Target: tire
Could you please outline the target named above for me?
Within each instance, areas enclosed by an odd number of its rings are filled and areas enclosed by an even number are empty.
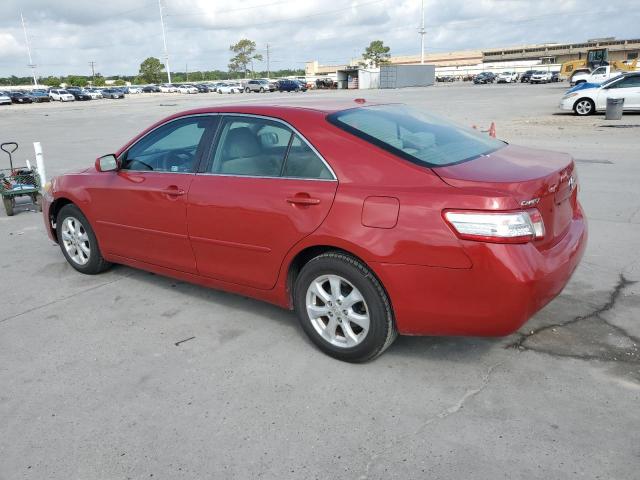
[[[260,88],[259,92],[261,93],[265,93],[263,92],[265,91],[263,87],[260,87]]]
[[[33,196],[33,202],[36,206],[38,211],[41,212],[42,212],[43,209],[42,204],[42,195],[39,193],[35,193]]]
[[[102,257],[95,234],[89,222],[79,208],[73,204],[68,204],[61,208],[57,216],[56,223],[56,231],[59,245],[64,256],[69,264],[75,269],[81,273],[91,275],[101,273],[112,265]],[[67,227],[67,221],[72,222],[79,236],[69,236],[69,232],[65,230]],[[64,237],[70,237],[70,243],[65,242]],[[69,252],[76,254],[72,256]],[[86,252],[87,248],[89,253]]]
[[[250,88],[246,87],[245,89],[245,93],[249,93],[251,92]]]
[[[582,98],[577,100],[574,104],[573,109],[575,114],[579,116],[587,116],[595,113],[595,104],[592,99],[586,98]]]
[[[5,197],[3,196],[2,198],[7,217],[9,217],[14,215],[14,202],[12,198],[10,197]]]
[[[302,328],[314,344],[325,353],[339,360],[356,363],[370,361],[385,351],[397,337],[391,305],[384,289],[373,273],[362,262],[350,255],[335,251],[323,254],[310,260],[300,271],[294,287],[294,305],[297,316]],[[341,302],[349,299],[352,293],[351,306]],[[310,309],[318,314],[313,319],[310,313]]]

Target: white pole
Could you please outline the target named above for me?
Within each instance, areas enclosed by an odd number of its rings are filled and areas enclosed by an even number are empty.
[[[422,0],[421,5],[421,27],[419,32],[421,36],[421,64],[424,64],[424,38],[425,34],[424,13],[424,0]]]
[[[166,36],[164,20],[162,6],[162,0],[158,0],[161,24],[162,33],[164,48],[165,62],[165,66],[167,71],[168,79],[168,83],[171,83],[171,76],[168,51],[167,47]]]
[[[28,36],[24,19],[22,12],[21,13],[21,21],[23,29],[25,40],[28,56],[29,66],[32,70],[32,74],[33,78],[34,86],[37,86],[37,82],[35,69],[35,65],[33,64]]]
[[[40,142],[33,142],[35,154],[37,170],[41,181],[41,186],[44,187],[46,180],[46,174],[43,155],[42,148]]]

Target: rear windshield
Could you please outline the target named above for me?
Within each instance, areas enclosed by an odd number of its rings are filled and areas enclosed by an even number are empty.
[[[378,106],[355,108],[337,112],[328,116],[329,121],[339,127],[371,143],[415,163],[431,167],[445,166],[463,162],[494,151],[507,145],[476,130],[463,128],[437,117],[403,105],[383,105]]]

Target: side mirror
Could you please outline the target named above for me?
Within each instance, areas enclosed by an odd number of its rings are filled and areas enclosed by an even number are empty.
[[[111,154],[97,158],[95,163],[95,167],[98,172],[103,172],[114,171],[118,169],[119,167],[118,161],[115,155]]]

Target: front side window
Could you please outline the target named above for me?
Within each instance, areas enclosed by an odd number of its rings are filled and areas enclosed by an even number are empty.
[[[207,128],[213,124],[214,118],[206,116],[189,117],[171,121],[153,131],[144,137],[127,151],[122,159],[122,169],[140,171],[173,172],[180,172],[184,173],[193,171],[199,152],[199,146]]]
[[[611,85],[609,88],[635,88],[640,87],[640,76],[629,76]]]
[[[506,144],[474,130],[460,127],[442,119],[402,105],[380,105],[382,106],[362,107],[339,111],[328,116],[329,121],[339,127],[367,141],[416,164],[434,167],[456,164],[492,152],[505,146]]]

